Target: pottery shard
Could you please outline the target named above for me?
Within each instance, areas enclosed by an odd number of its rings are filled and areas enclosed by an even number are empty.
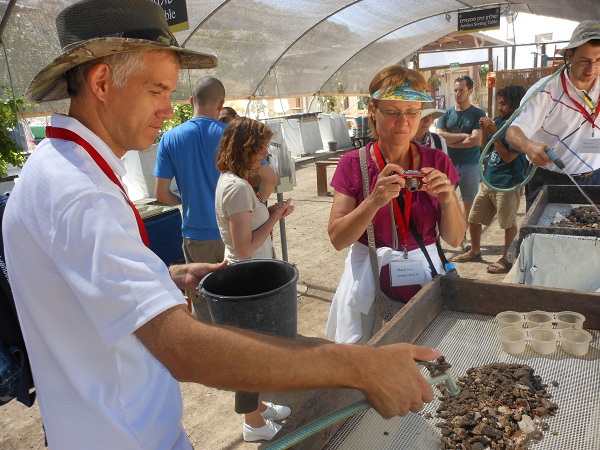
[[[486,424],[481,424],[476,426],[473,430],[473,434],[486,436],[486,437],[497,440],[503,437],[503,432]]]

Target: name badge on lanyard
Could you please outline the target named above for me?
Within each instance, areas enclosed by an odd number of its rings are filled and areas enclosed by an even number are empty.
[[[584,153],[600,153],[600,138],[584,138],[582,147],[581,152]]]
[[[390,283],[392,287],[415,285],[423,285],[426,283],[424,270],[422,260],[413,260],[401,258],[400,259],[389,262],[390,278]]]

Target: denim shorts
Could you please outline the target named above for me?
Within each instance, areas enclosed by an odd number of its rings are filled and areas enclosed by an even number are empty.
[[[480,183],[479,168],[479,164],[455,164],[455,167],[460,177],[459,182],[454,186],[460,188],[460,191],[463,202],[470,203],[472,204],[478,191],[479,181]]]

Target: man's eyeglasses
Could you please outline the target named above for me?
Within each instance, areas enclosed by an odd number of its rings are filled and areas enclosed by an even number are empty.
[[[593,61],[587,58],[579,58],[575,60],[573,60],[573,64],[574,64],[580,67],[586,67],[591,64],[597,67],[600,67],[600,59]]]
[[[378,109],[385,118],[397,120],[400,116],[404,115],[408,119],[416,118],[423,111],[419,109],[417,110],[400,111],[396,110],[384,110]]]
[[[464,75],[456,78],[456,81],[472,81],[471,77]]]

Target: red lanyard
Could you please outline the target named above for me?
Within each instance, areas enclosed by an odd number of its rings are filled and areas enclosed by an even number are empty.
[[[406,256],[407,246],[407,238],[409,226],[411,206],[412,204],[412,192],[406,189],[405,197],[404,218],[402,215],[399,205],[397,201],[392,201],[393,212],[397,228],[400,225],[400,231],[402,238],[403,249]],[[381,153],[378,145],[378,141],[376,141],[373,146],[377,165],[380,172],[384,169],[386,163]],[[412,145],[410,145],[411,157],[409,170],[413,170],[413,161],[414,157]]]
[[[55,138],[73,142],[85,149],[94,161],[110,180],[120,188],[128,203],[131,207],[134,213],[142,240],[147,247],[150,247],[149,239],[145,227],[144,223],[137,209],[128,197],[124,188],[114,172],[100,154],[95,150],[93,146],[76,133],[67,129],[48,126],[46,128],[46,136],[50,138]]]
[[[598,105],[596,108],[593,116],[586,110],[584,106],[570,96],[567,85],[565,71],[561,72],[561,80],[563,88],[565,93],[571,100],[580,111],[583,116],[592,124],[592,129],[596,127],[595,122],[598,115]],[[597,104],[597,106],[600,102],[600,95]]]
[[[258,198],[261,203],[265,203],[265,202],[255,190],[250,181],[247,177],[246,180],[251,187],[253,191],[254,192],[256,197]]]

